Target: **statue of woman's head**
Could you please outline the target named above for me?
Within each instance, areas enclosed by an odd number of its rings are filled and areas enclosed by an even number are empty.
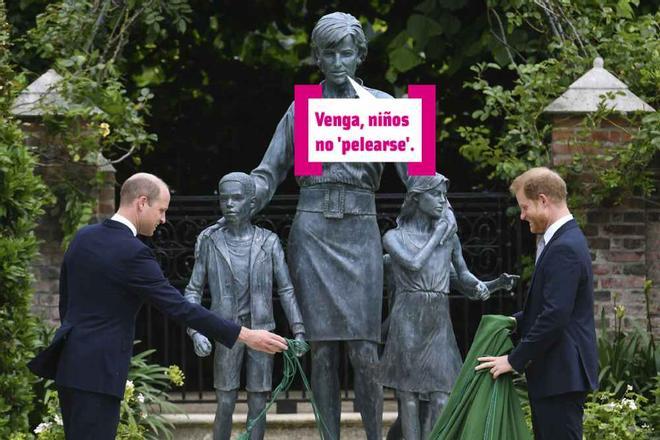
[[[360,23],[356,18],[349,14],[339,12],[335,12],[324,16],[316,23],[311,35],[311,44],[313,57],[328,81],[336,85],[344,84],[346,75],[354,76],[357,66],[366,58],[367,50],[367,42]]]

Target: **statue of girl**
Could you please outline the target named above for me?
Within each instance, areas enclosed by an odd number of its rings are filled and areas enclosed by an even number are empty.
[[[450,227],[451,222],[447,199],[448,179],[437,173],[433,176],[418,177],[408,190],[397,221],[397,228],[388,231],[383,238],[383,246],[390,256],[388,275],[395,291],[385,346],[378,371],[378,381],[385,386],[396,389],[403,436],[406,440],[426,439],[445,404],[462,365],[462,361],[453,330],[449,312],[449,298],[450,284],[471,299],[487,300],[491,292],[499,288],[511,289],[517,277],[504,274],[497,280],[485,283],[476,278],[468,269],[462,254],[461,245],[457,235]]]

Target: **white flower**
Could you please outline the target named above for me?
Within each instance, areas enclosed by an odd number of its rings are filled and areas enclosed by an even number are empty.
[[[129,402],[133,399],[135,388],[134,384],[131,380],[127,380],[126,382],[124,396],[124,401]]]
[[[140,414],[142,419],[146,419],[148,414],[146,413],[148,412],[143,411],[142,410]]]
[[[37,434],[44,432],[50,429],[50,428],[52,424],[49,422],[42,422],[34,429],[34,433]]]
[[[634,400],[630,399],[625,399],[625,398],[621,400],[622,404],[622,405],[626,406],[630,409],[632,410],[636,410],[637,408],[637,406]]]
[[[633,390],[633,388],[629,383],[626,388],[626,391],[629,392]]]
[[[138,402],[140,403],[144,403],[145,399],[144,395],[141,393],[139,393],[137,397]]]
[[[610,410],[614,410],[617,406],[618,405],[612,402],[610,402],[604,405],[606,409]]]
[[[54,420],[57,425],[63,426],[63,422],[62,417],[58,414],[57,413],[54,417]]]

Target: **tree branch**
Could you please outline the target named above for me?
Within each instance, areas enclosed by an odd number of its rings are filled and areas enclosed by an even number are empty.
[[[541,8],[544,12],[548,19],[549,23],[554,35],[563,43],[564,41],[564,37],[560,27],[559,27],[555,17],[554,11],[549,8],[544,0],[534,0],[534,3]]]
[[[84,48],[84,52],[87,53],[90,51],[99,28],[101,24],[104,20],[109,7],[111,3],[111,0],[102,0],[102,5],[101,10],[90,32],[89,38]]]
[[[118,159],[114,160],[108,160],[107,164],[115,164],[121,162],[133,154],[136,149],[136,145],[134,143],[129,150],[128,152],[123,155]]]
[[[590,54],[588,53],[584,44],[578,32],[573,23],[569,18],[559,3],[556,7],[563,19],[568,25],[571,29],[571,30],[580,49],[585,57],[589,57]]]
[[[500,43],[504,45],[512,65],[516,65],[515,60],[511,51],[512,49],[525,63],[527,59],[514,48],[508,44],[508,43],[501,19],[499,15],[495,9],[489,8],[487,17],[490,27],[490,32]],[[493,30],[493,26],[490,15],[491,13],[494,15],[497,21],[500,32],[500,36]]]

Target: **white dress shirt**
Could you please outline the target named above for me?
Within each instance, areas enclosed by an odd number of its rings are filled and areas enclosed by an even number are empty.
[[[549,242],[557,231],[562,226],[569,221],[573,219],[573,215],[569,214],[562,217],[549,226],[544,233],[543,237],[545,244],[549,243]]]
[[[111,220],[119,222],[125,225],[130,229],[134,236],[138,235],[137,234],[137,230],[135,226],[134,226],[132,222],[123,216],[117,213],[115,213],[111,218]]]
[[[570,214],[562,217],[555,222],[547,228],[543,236],[537,240],[537,245],[535,259],[535,264],[536,264],[545,247],[549,242],[558,229],[574,217]]]

